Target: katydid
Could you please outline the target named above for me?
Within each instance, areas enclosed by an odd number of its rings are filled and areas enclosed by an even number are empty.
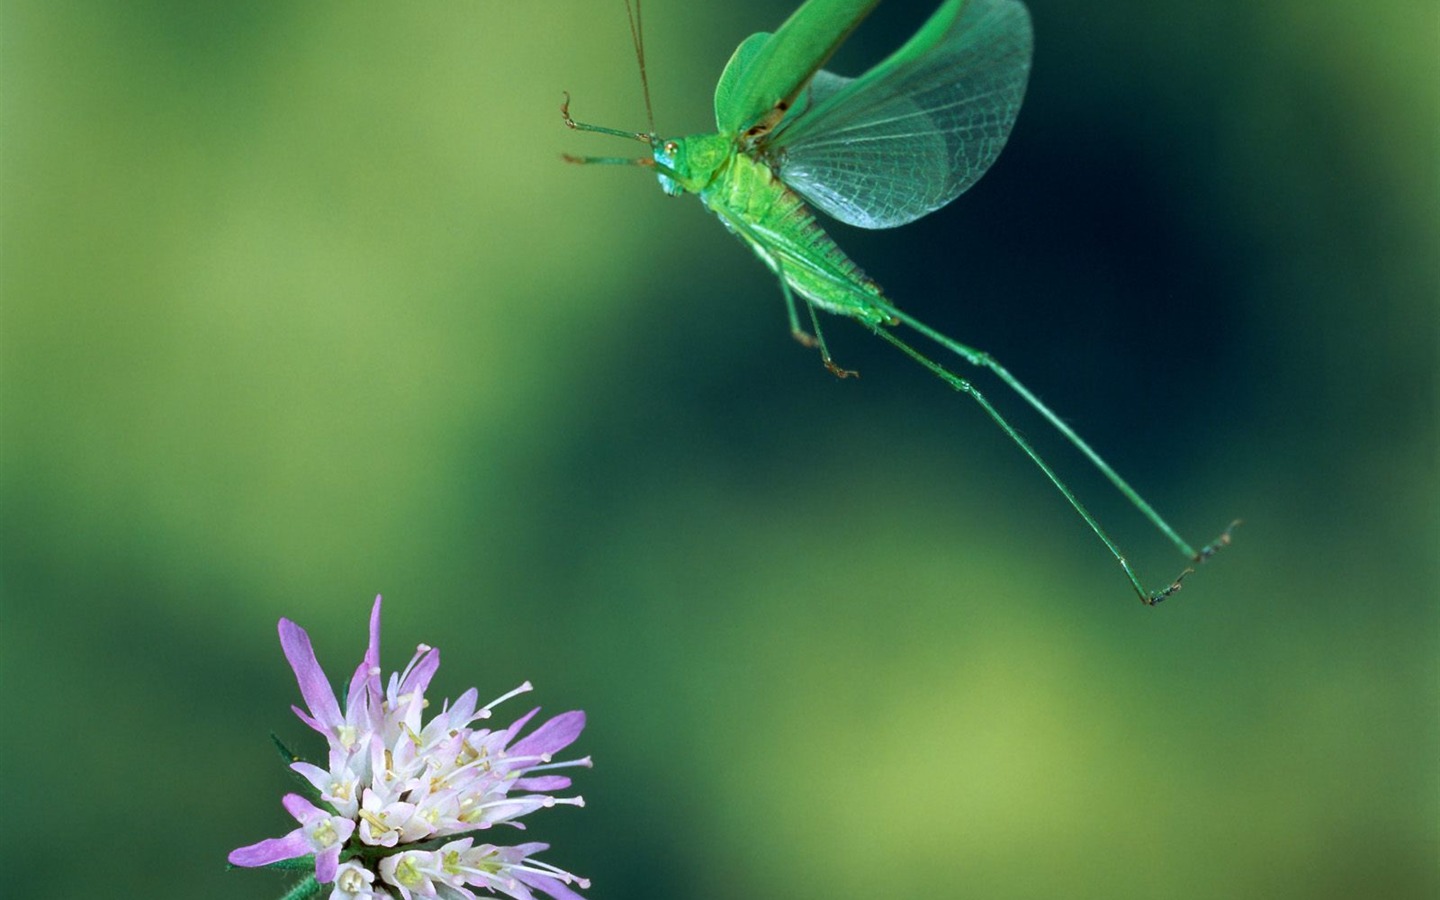
[[[820,68],[879,0],[808,0],[773,33],[755,33],[741,43],[725,67],[715,92],[716,133],[662,139],[655,130],[645,67],[640,1],[626,2],[650,128],[642,133],[579,123],[570,116],[568,93],[562,106],[563,122],[572,129],[621,137],[648,144],[650,155],[635,158],[564,156],[570,163],[636,165],[653,169],[667,195],[695,194],[779,278],[794,338],[818,350],[825,367],[840,378],[855,374],[836,365],[825,343],[817,310],[852,318],[976,402],[1035,463],[1115,557],[1141,600],[1152,606],[1178,591],[1193,568],[1230,543],[1234,522],[1216,540],[1196,551],[1064,421],[989,355],[948,338],[897,308],[819,226],[805,201],[842,222],[870,229],[900,226],[943,207],[976,182],[998,156],[1015,121],[1027,83],[1032,51],[1030,16],[1020,0],[947,0],[904,46],[858,78],[844,78]],[[1056,428],[1192,563],[1159,590],[1147,590],[1120,549],[1054,470],[968,379],[962,378],[902,340],[893,329],[901,324],[976,367],[989,370]],[[809,332],[801,325],[796,296],[808,311]]]

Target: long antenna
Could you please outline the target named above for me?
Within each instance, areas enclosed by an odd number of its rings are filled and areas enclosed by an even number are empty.
[[[626,0],[626,7],[642,85],[642,89],[649,127],[650,135],[653,136],[656,132],[645,61],[643,30],[641,16],[641,0]]]

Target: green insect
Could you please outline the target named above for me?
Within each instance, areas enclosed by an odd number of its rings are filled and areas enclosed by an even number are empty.
[[[565,156],[571,163],[637,165],[653,169],[667,195],[694,194],[779,277],[794,338],[818,350],[826,367],[839,378],[855,374],[834,363],[821,332],[818,310],[854,319],[975,401],[1038,466],[1116,558],[1143,603],[1154,605],[1179,590],[1191,566],[1160,590],[1147,590],[1115,543],[1046,462],[974,386],[902,340],[892,329],[902,324],[974,366],[991,371],[1071,442],[1195,566],[1230,543],[1234,522],[1214,541],[1195,552],[1092,448],[992,357],[939,333],[895,307],[818,225],[806,202],[840,221],[870,229],[903,225],[944,206],[976,182],[999,155],[1019,111],[1030,69],[1032,38],[1028,11],[1018,0],[947,0],[902,48],[858,78],[844,78],[820,68],[879,0],[808,0],[773,33],[755,33],[741,43],[725,67],[714,94],[718,133],[661,139],[655,131],[646,75],[639,3],[627,7],[650,124],[649,132],[631,132],[576,122],[570,115],[568,94],[561,112],[569,128],[637,140],[650,146],[650,155],[634,158]],[[807,310],[810,330],[802,328],[796,296]]]

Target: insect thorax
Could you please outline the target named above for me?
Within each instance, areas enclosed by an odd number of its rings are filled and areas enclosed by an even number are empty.
[[[700,193],[711,183],[732,154],[731,140],[720,134],[701,134],[655,141],[653,148],[654,161],[663,168],[656,175],[667,194],[677,196],[682,193]]]

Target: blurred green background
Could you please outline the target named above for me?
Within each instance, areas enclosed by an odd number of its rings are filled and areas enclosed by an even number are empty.
[[[278,896],[280,875],[224,871],[227,850],[290,829],[269,731],[314,752],[273,627],[282,614],[303,623],[335,678],[359,662],[371,598],[386,595],[384,665],[398,668],[420,640],[443,648],[436,700],[475,685],[491,697],[530,677],[546,710],[587,709],[585,807],[534,815],[529,835],[555,844],[548,861],[592,877],[599,898],[1130,897],[1430,897],[1440,890],[1440,716],[1437,712],[1437,301],[1440,297],[1440,15],[1433,3],[1032,1],[1037,50],[1028,97],[1007,151],[980,184],[947,210],[894,232],[831,231],[902,306],[948,333],[994,353],[1064,416],[1195,543],[1243,516],[1236,545],[1161,609],[1143,609],[1102,547],[979,410],[852,324],[830,322],[831,349],[864,378],[840,383],[789,338],[774,279],[693,200],[671,201],[640,171],[563,166],[560,153],[630,153],[637,148],[561,127],[562,90],[582,121],[643,129],[644,113],[621,2],[107,4],[6,1],[0,13],[3,607],[7,896]],[[736,42],[788,15],[791,3],[650,1],[645,17],[657,125],[667,134],[709,130],[713,83]],[[1163,584],[1182,560],[1012,396],[980,378],[1114,531],[1149,581]],[[898,45],[936,5],[890,0],[831,65],[852,75]]]

